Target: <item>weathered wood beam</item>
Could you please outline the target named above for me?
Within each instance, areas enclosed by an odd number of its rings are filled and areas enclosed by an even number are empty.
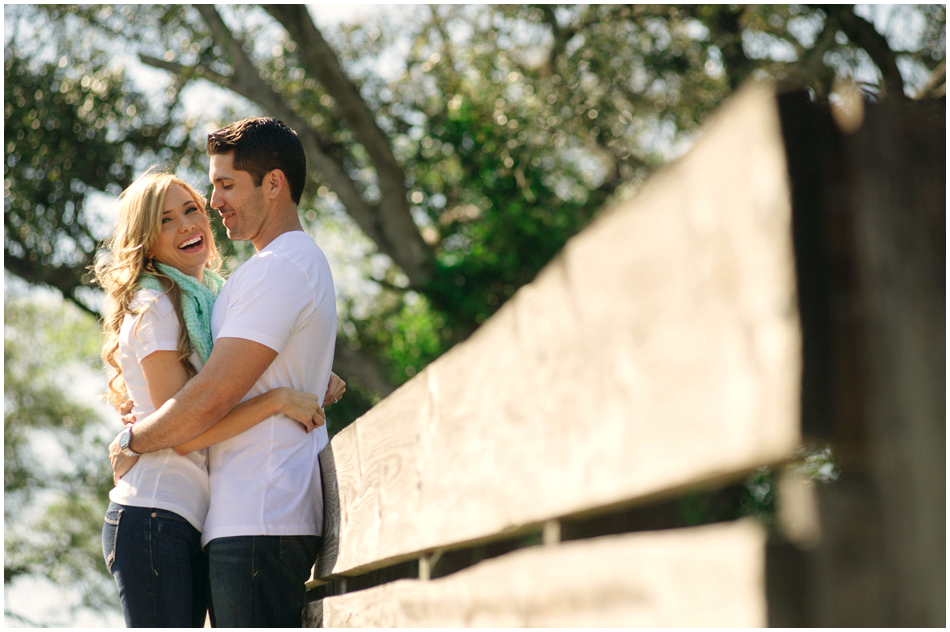
[[[402,580],[374,588],[328,598],[307,608],[326,627],[581,627],[762,627],[766,625],[765,595],[761,589],[764,574],[766,530],[752,521],[659,532],[614,536],[522,550],[436,580]]]
[[[522,531],[558,517],[675,494],[692,485],[740,479],[752,469],[789,458],[800,442],[800,339],[792,249],[789,187],[776,102],[769,86],[749,86],[719,113],[690,153],[653,179],[636,199],[604,213],[479,330],[334,438],[322,457],[326,489],[325,547],[316,576],[353,575],[417,556],[422,552]]]

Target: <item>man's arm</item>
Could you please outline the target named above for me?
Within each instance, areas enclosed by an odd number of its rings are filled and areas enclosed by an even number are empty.
[[[129,448],[138,453],[151,452],[181,444],[198,436],[219,421],[242,399],[278,355],[276,351],[262,344],[239,338],[222,338],[216,341],[211,354],[201,371],[156,411],[134,426]]]

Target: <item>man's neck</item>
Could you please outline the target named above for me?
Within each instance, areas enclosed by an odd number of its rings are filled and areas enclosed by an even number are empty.
[[[279,210],[272,215],[274,220],[264,225],[258,236],[251,240],[252,244],[257,252],[261,251],[269,244],[280,236],[286,233],[296,231],[304,231],[298,215],[296,205],[292,205]]]

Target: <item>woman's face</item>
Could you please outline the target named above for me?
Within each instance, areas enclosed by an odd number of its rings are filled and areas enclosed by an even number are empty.
[[[211,231],[207,216],[185,188],[175,183],[166,193],[161,220],[161,229],[157,240],[148,254],[159,262],[176,268],[182,272],[200,280],[204,269],[210,257]]]

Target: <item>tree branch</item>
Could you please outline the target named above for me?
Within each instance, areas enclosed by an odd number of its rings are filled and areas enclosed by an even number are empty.
[[[552,5],[545,4],[536,6],[542,12],[542,21],[550,27],[554,41],[542,72],[550,74],[557,72],[558,61],[565,51],[568,44],[572,38],[593,26],[608,20],[628,20],[653,14],[649,7],[641,5],[632,8],[626,5],[611,5],[606,9],[601,5],[589,6],[585,12],[588,17],[576,20],[573,24],[563,27],[558,22],[555,11]]]
[[[5,269],[33,285],[45,285],[57,290],[68,300],[72,302],[81,309],[98,319],[102,316],[98,311],[85,304],[78,296],[78,289],[87,285],[83,282],[85,266],[62,266],[36,265],[27,258],[14,256],[5,250],[4,255],[4,265]]]
[[[325,181],[335,192],[349,214],[369,238],[380,245],[382,251],[393,258],[393,253],[385,249],[385,242],[374,221],[378,211],[366,202],[363,196],[340,162],[324,150],[323,143],[316,131],[288,105],[286,101],[261,77],[252,61],[244,51],[239,40],[231,33],[212,5],[198,5],[197,9],[208,25],[215,43],[232,55],[232,75],[225,77],[209,73],[208,80],[216,82],[216,77],[225,79],[224,87],[237,93],[260,105],[273,116],[278,117],[297,131],[314,168],[321,173]],[[198,72],[180,65],[176,65],[180,72]],[[161,62],[167,67],[169,62]]]
[[[821,9],[832,19],[854,44],[866,51],[881,73],[882,77],[883,98],[901,101],[905,99],[903,78],[897,65],[895,52],[890,48],[885,37],[879,33],[871,23],[854,13],[852,5],[820,5]]]
[[[922,99],[937,99],[946,97],[946,60],[942,60],[931,73],[926,83],[918,92],[914,98],[919,100]]]
[[[778,85],[786,89],[799,89],[804,86],[810,86],[818,96],[826,99],[830,93],[834,77],[834,69],[824,64],[823,58],[826,52],[835,46],[835,35],[838,29],[826,19],[823,29],[817,36],[812,46],[799,52],[799,60],[779,66],[785,74],[777,70],[773,74],[778,80]]]
[[[340,112],[347,122],[357,141],[364,147],[377,175],[380,194],[379,211],[376,221],[380,238],[376,240],[382,250],[388,253],[407,275],[412,285],[418,288],[424,286],[431,278],[434,267],[434,256],[412,218],[405,184],[407,175],[395,158],[387,136],[379,127],[373,115],[355,86],[344,72],[336,55],[314,23],[305,5],[263,5],[264,9],[281,24],[296,43],[303,62],[334,99]]]
[[[182,79],[200,78],[208,81],[226,89],[230,88],[230,78],[215,72],[203,66],[187,66],[178,62],[173,61],[169,61],[142,53],[138,57],[143,64],[159,69],[164,70]]]
[[[723,35],[717,43],[721,51],[731,90],[736,90],[749,75],[754,66],[744,52],[742,37],[743,28],[741,22],[741,16],[746,9],[740,5],[734,9],[727,6],[720,7],[716,14],[717,19],[712,30],[722,29]]]
[[[544,4],[539,7],[542,13],[544,23],[550,27],[554,41],[549,53],[543,72],[547,75],[552,75],[558,72],[558,60],[564,52],[569,41],[577,33],[572,28],[562,28],[558,21],[553,6]]]

